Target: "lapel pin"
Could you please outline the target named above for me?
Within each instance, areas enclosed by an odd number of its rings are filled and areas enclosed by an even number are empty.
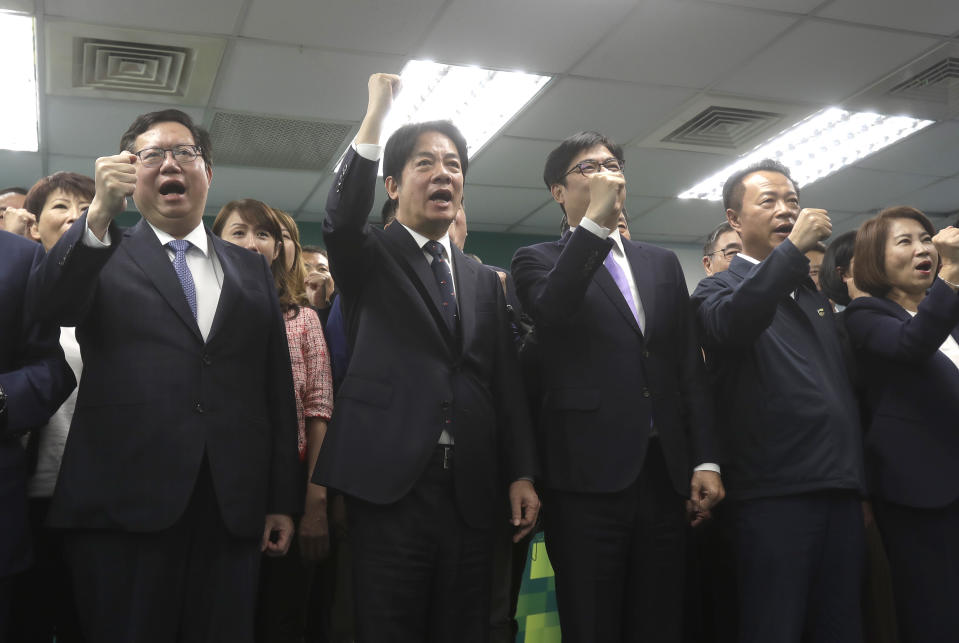
[[[825,312],[824,308],[819,308],[818,311],[817,311],[820,317],[824,317],[825,316]]]

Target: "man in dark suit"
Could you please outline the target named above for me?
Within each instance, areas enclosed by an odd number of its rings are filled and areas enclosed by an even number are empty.
[[[740,641],[744,643],[813,642],[855,643],[861,639],[860,588],[864,551],[863,517],[860,502],[864,474],[859,419],[830,305],[809,278],[809,260],[803,255],[831,233],[831,223],[825,210],[799,208],[799,191],[784,165],[768,160],[734,173],[726,182],[723,196],[728,222],[742,237],[742,251],[733,258],[727,270],[703,279],[692,296],[711,374],[714,378],[718,425],[724,441],[724,475],[731,502],[723,508],[731,513],[738,558]]]
[[[291,514],[301,509],[302,483],[298,476],[295,411],[289,353],[273,280],[263,257],[217,239],[204,228],[201,218],[212,173],[209,138],[183,111],[167,110],[138,116],[121,140],[122,153],[96,160],[96,195],[87,212],[64,234],[33,276],[32,305],[39,318],[75,327],[85,362],[78,400],[49,519],[50,525],[69,529],[67,543],[84,629],[90,641],[251,641],[259,552],[284,554],[292,533]],[[131,195],[144,218],[133,228],[121,231],[113,220]]]
[[[76,385],[76,381],[64,357],[58,341],[59,331],[57,326],[36,324],[25,314],[24,305],[29,274],[43,256],[42,247],[37,243],[0,230],[0,526],[0,640],[5,640],[12,576],[29,566],[31,558],[30,540],[27,531],[26,478],[25,456],[20,437],[29,430],[43,426]]]
[[[328,197],[324,236],[341,296],[351,350],[349,368],[338,394],[335,413],[318,459],[314,481],[345,493],[354,561],[354,587],[358,641],[487,641],[489,607],[490,540],[496,520],[510,520],[504,497],[496,492],[499,467],[511,480],[512,521],[520,538],[533,526],[539,502],[530,480],[536,471],[532,439],[500,284],[496,274],[467,258],[449,240],[448,229],[461,202],[468,161],[465,140],[451,123],[442,121],[404,126],[386,144],[383,168],[387,193],[398,202],[396,221],[382,231],[366,223],[373,202],[381,128],[399,85],[399,77],[376,73],[369,80],[369,108]]]
[[[572,228],[559,240],[519,249],[511,266],[521,302],[535,323],[541,392],[537,419],[539,446],[543,466],[546,544],[556,575],[557,598],[564,641],[679,641],[682,629],[685,499],[691,499],[696,512],[705,512],[723,496],[712,435],[711,406],[682,270],[675,254],[653,246],[621,239],[617,226],[625,195],[623,149],[597,132],[584,132],[566,139],[547,159],[543,178]]]

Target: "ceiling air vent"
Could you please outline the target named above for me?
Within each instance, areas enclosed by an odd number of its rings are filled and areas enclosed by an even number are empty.
[[[188,85],[194,54],[191,49],[180,47],[167,47],[89,38],[75,38],[75,61],[80,63],[74,66],[74,87],[88,87],[140,93],[155,93],[182,97]]]
[[[711,105],[707,108],[662,138],[663,142],[668,143],[735,150],[769,128],[782,122],[783,114],[771,112]]]
[[[210,130],[213,146],[215,164],[243,166],[322,171],[327,168],[344,145],[346,139],[353,131],[355,125],[332,122],[299,120],[228,112],[217,112],[214,116]]]
[[[909,79],[898,84],[888,92],[893,95],[898,95],[915,100],[922,100],[946,103],[955,98],[959,89],[959,57],[950,57],[942,60]]]

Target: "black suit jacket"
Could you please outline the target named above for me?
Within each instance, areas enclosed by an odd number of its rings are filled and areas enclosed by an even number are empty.
[[[711,402],[706,386],[702,358],[694,330],[683,273],[675,255],[667,250],[622,239],[646,315],[645,336],[616,284],[602,264],[614,241],[600,238],[583,228],[559,240],[519,249],[511,266],[521,303],[536,325],[541,393],[537,417],[539,445],[547,486],[560,490],[586,492],[616,492],[628,486],[639,477],[653,423],[658,433],[675,491],[688,497],[693,466],[719,460],[712,438]]]
[[[456,456],[454,470],[457,501],[468,524],[487,527],[504,500],[496,496],[498,465],[511,480],[536,474],[532,437],[502,291],[497,275],[452,247],[452,258],[460,320],[459,330],[451,332],[441,316],[439,289],[426,257],[405,228],[397,222],[382,231],[366,222],[373,202],[377,165],[349,150],[328,199],[324,235],[343,307],[351,353],[348,370],[338,392],[333,417],[319,456],[314,481],[372,503],[390,504],[405,496],[422,473],[444,428],[454,436]]]
[[[30,561],[30,543],[27,531],[26,508],[26,465],[19,435],[44,424],[75,387],[75,378],[65,360],[58,341],[59,330],[58,326],[37,324],[25,316],[25,295],[30,272],[43,258],[42,247],[37,243],[0,230],[0,385],[7,397],[6,418],[0,419],[0,579],[26,568]]]
[[[959,497],[959,368],[938,349],[950,334],[959,341],[959,297],[947,285],[936,279],[914,318],[898,304],[885,298],[866,297],[855,299],[845,310],[847,330],[860,363],[860,373],[864,380],[871,417],[865,440],[867,473],[871,492],[885,500],[908,506],[926,508],[944,507]]]
[[[825,490],[862,490],[864,485],[859,409],[849,381],[831,305],[808,278],[809,261],[788,239],[757,266],[740,256],[733,259],[728,270],[703,279],[692,295],[716,398],[717,421],[724,448],[723,475],[728,496],[735,499],[782,496]]]
[[[291,369],[285,331],[271,274],[262,257],[207,234],[223,269],[222,291],[208,340],[204,342],[167,253],[145,220],[125,232],[111,224],[111,248],[92,249],[81,242],[86,220],[84,215],[64,234],[33,276],[30,295],[38,317],[76,328],[84,365],[76,408],[49,517],[55,527],[112,528],[146,533],[171,526],[185,510],[206,453],[223,520],[231,534],[243,537],[260,537],[266,513],[295,513],[301,508],[303,484],[296,449],[296,420]]]

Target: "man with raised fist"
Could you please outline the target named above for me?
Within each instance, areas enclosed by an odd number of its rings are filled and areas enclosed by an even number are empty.
[[[512,521],[518,540],[533,528],[540,503],[531,483],[536,470],[531,431],[502,289],[497,274],[468,258],[450,240],[449,227],[462,203],[464,178],[468,167],[466,143],[458,129],[447,120],[405,125],[391,135],[382,152],[386,192],[397,201],[396,221],[382,230],[367,223],[373,203],[383,122],[399,89],[399,76],[375,73],[368,81],[368,111],[336,177],[328,198],[324,234],[351,341],[351,360],[338,394],[335,412],[318,459],[314,481],[345,493],[352,549],[357,641],[462,642],[488,643],[491,547],[496,521]],[[499,479],[511,480],[508,495],[500,492]]]
[[[724,495],[712,431],[711,405],[684,277],[677,256],[668,250],[623,238],[617,226],[626,196],[623,149],[598,132],[582,132],[566,139],[546,158],[544,181],[565,214],[571,229],[558,240],[520,249],[513,258],[512,272],[524,311],[534,319],[537,345],[538,437],[543,469],[544,524],[547,549],[554,571],[563,642],[634,641],[680,642],[682,635],[682,609],[687,506],[701,518]]]
[[[743,250],[733,258],[727,270],[703,279],[692,296],[710,372],[714,376],[717,423],[725,445],[723,468],[729,500],[724,517],[732,520],[737,559],[741,643],[815,642],[855,643],[861,640],[859,598],[864,552],[863,519],[860,500],[864,482],[859,419],[830,305],[810,279],[806,253],[831,234],[831,221],[825,209],[799,209],[799,190],[785,166],[768,159],[734,173],[725,183],[723,195],[728,222],[741,236]]]
[[[62,236],[33,275],[30,298],[37,318],[74,327],[85,359],[78,400],[49,517],[51,526],[68,529],[66,540],[82,624],[90,642],[252,641],[259,552],[284,554],[292,534],[291,514],[301,510],[303,485],[296,450],[296,420],[289,352],[272,276],[263,257],[210,235],[201,222],[213,169],[209,137],[184,112],[171,109],[139,116],[120,140],[121,153],[96,160],[96,194],[87,212]],[[122,231],[113,220],[125,209],[130,196],[143,218],[133,227]]]

